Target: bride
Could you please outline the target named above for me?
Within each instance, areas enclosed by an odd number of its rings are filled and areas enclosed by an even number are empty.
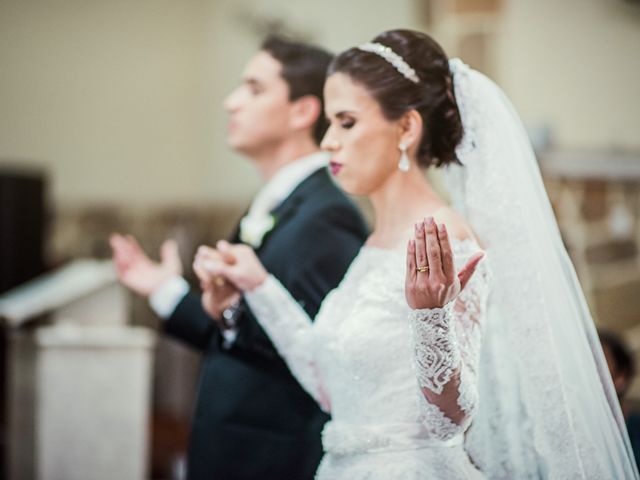
[[[202,283],[204,305],[223,277],[241,291],[297,379],[332,417],[323,432],[324,457],[316,477],[322,480],[334,479],[617,478],[638,478],[626,433],[589,312],[560,238],[528,140],[510,103],[496,85],[458,60],[449,61],[439,45],[423,33],[405,30],[384,31],[371,42],[342,52],[331,65],[325,88],[326,112],[331,124],[321,146],[333,155],[330,167],[340,185],[351,194],[369,196],[375,212],[375,228],[338,287],[325,300],[314,322],[273,276],[269,276],[249,247],[219,242],[216,250],[201,246],[193,266]],[[444,167],[455,209],[438,196],[422,173],[426,167]]]

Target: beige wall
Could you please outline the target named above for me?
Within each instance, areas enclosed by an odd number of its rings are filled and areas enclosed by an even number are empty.
[[[222,102],[226,94],[236,85],[244,64],[261,40],[260,36],[252,26],[270,19],[283,19],[297,33],[303,34],[307,40],[318,43],[336,52],[369,39],[390,26],[418,28],[413,7],[414,0],[348,0],[299,1],[283,0],[218,0],[209,18],[208,29],[208,44],[215,55],[211,56],[207,68],[208,83],[217,87],[209,90],[210,104],[217,108]],[[212,198],[248,198],[260,184],[250,164],[225,148],[225,117],[216,112],[211,124],[211,160],[207,173],[210,185],[217,185],[211,193]]]
[[[261,39],[257,26],[277,17],[312,40],[338,50],[367,39],[386,27],[420,27],[418,0],[330,0],[320,1],[258,0],[140,0],[136,2],[87,0],[2,0],[0,8],[0,164],[15,161],[44,164],[52,174],[52,197],[60,204],[122,203],[127,205],[198,204],[205,202],[246,202],[260,183],[250,165],[225,147],[225,116],[220,106],[227,92],[236,84],[243,65]],[[640,57],[634,49],[640,42],[640,11],[632,15],[621,0],[505,0],[505,12],[497,37],[496,78],[515,102],[526,123],[550,123],[560,146],[580,148],[639,147]]]
[[[0,5],[0,163],[34,163],[45,166],[51,173],[53,198],[60,204],[120,203],[134,205],[246,201],[260,184],[250,165],[225,147],[225,116],[220,107],[226,93],[237,83],[243,63],[254,51],[260,39],[254,24],[269,18],[282,18],[308,36],[337,50],[366,39],[389,25],[411,26],[411,0],[398,1],[372,0],[307,2],[231,0],[205,1],[140,0],[136,2],[87,0],[3,0]]]
[[[640,7],[631,7],[622,0],[505,0],[506,11],[498,41],[498,77],[501,84],[510,96],[524,119],[529,123],[547,123],[554,129],[558,146],[562,148],[589,148],[600,149],[617,148],[640,150]]]
[[[198,2],[148,1],[30,1],[8,0],[0,3],[0,66],[0,158],[40,163],[48,167],[52,175],[52,193],[56,200],[75,203],[120,200],[124,202],[148,202],[167,195],[166,190],[170,187],[170,197],[179,201],[197,198],[206,187],[201,173],[207,162],[207,144],[202,120],[207,114],[207,106],[203,104],[203,59],[206,53],[203,38],[202,6]]]

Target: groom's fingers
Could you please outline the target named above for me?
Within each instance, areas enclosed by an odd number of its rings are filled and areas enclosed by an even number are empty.
[[[235,256],[231,253],[231,252],[228,251],[224,252],[220,252],[222,258],[224,262],[231,265],[235,264],[237,260]]]
[[[127,252],[126,242],[122,236],[118,234],[112,234],[109,241],[112,252],[112,256],[118,270],[124,271],[129,264],[129,260]]]
[[[137,257],[148,257],[144,251],[135,237],[131,235],[126,235],[127,246],[130,251],[130,255],[134,255]]]
[[[236,263],[236,258],[231,253],[218,250],[205,246],[200,246],[197,251],[195,258],[195,262],[203,262],[204,265],[211,265],[211,262],[223,262],[231,265]],[[218,286],[224,286],[224,279],[216,279],[214,283]]]
[[[237,273],[235,267],[226,263],[218,263],[215,267],[214,275],[215,275],[231,283],[234,287],[239,288],[237,284]]]
[[[201,290],[207,290],[210,286],[210,276],[207,271],[203,268],[199,262],[194,262],[193,269],[200,282]]]
[[[210,258],[214,258],[220,256],[219,252],[215,249],[211,247],[204,245],[200,245],[202,246],[199,246],[196,253],[196,257]]]
[[[220,257],[214,258],[203,255],[200,255],[194,262],[194,270],[197,263],[198,271],[204,271],[212,284],[217,277],[226,277],[227,269],[228,266]]]
[[[235,256],[232,251],[232,245],[228,243],[228,242],[224,240],[219,240],[216,245],[218,251],[223,258],[226,263],[231,264],[235,264],[237,260]]]

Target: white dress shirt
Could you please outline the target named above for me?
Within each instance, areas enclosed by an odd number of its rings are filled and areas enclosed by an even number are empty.
[[[270,212],[284,201],[293,191],[300,184],[313,173],[319,169],[328,166],[328,154],[321,152],[316,152],[284,166],[265,184],[254,198],[247,214],[240,222],[241,230],[241,236],[256,240],[259,235],[259,243],[266,230],[265,219],[270,217]],[[188,284],[183,277],[176,275],[164,281],[149,297],[149,304],[153,311],[162,319],[168,319],[173,313],[177,306],[190,289]],[[235,338],[235,332],[229,331],[230,337]]]

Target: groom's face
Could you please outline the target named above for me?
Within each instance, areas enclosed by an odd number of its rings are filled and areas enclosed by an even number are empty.
[[[282,65],[268,53],[264,51],[260,51],[248,62],[243,73],[241,84],[233,90],[224,102],[224,106],[229,114],[228,133],[228,143],[232,148],[249,156],[257,156],[264,150],[272,148],[282,142],[290,132],[290,115],[291,103],[289,99],[289,87],[281,75]]]

